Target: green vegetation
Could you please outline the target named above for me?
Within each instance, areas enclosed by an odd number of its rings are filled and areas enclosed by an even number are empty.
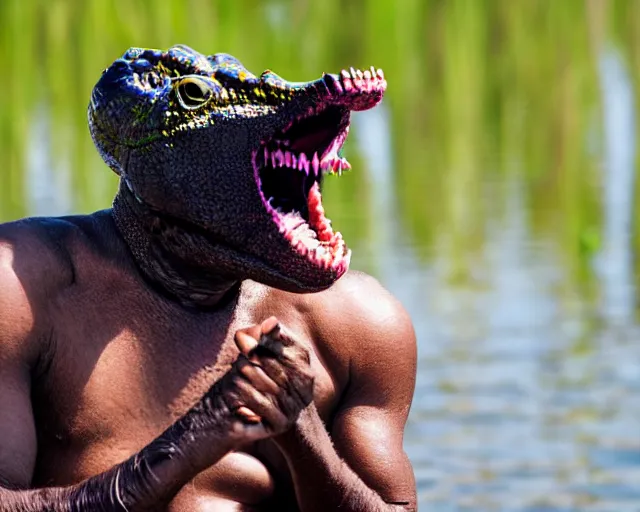
[[[538,236],[556,241],[571,287],[590,282],[588,260],[598,248],[601,218],[601,102],[597,72],[599,54],[608,44],[617,47],[631,72],[636,96],[640,66],[640,2],[628,0],[447,0],[404,0],[400,3],[378,0],[269,1],[159,0],[3,0],[0,4],[0,58],[2,69],[0,104],[0,220],[29,214],[25,197],[26,163],[35,143],[31,140],[35,116],[45,111],[49,124],[52,169],[70,168],[75,210],[85,212],[109,206],[117,182],[94,150],[86,125],[86,107],[90,92],[101,71],[130,46],[167,47],[180,41],[204,52],[230,52],[253,71],[270,68],[290,80],[304,80],[351,65],[383,67],[389,83],[388,99],[394,154],[394,172],[402,225],[421,258],[427,262],[434,250],[446,252],[452,282],[469,282],[472,260],[481,257],[488,219],[498,214],[516,185],[526,206],[528,227]],[[346,149],[356,169],[344,180],[327,180],[328,209],[338,226],[356,243],[372,237],[370,179],[353,143]]]

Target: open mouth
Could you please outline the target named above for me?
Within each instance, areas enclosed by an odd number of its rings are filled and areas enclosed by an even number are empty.
[[[339,231],[334,231],[322,205],[320,187],[325,174],[340,174],[352,166],[339,153],[348,135],[351,111],[371,108],[379,103],[386,88],[383,72],[373,68],[364,72],[351,68],[350,72],[343,70],[340,75],[326,75],[313,85],[318,97],[316,103],[290,121],[284,128],[263,143],[252,155],[256,181],[266,210],[270,213],[280,232],[299,255],[306,258],[314,265],[341,275],[348,269],[351,253]]]

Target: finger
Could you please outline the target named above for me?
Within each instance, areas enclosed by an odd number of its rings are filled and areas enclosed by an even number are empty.
[[[304,360],[308,361],[308,351],[305,346],[299,343],[296,344],[292,338],[282,332],[281,332],[278,337],[274,337],[270,334],[262,335],[259,340],[258,347],[263,347],[269,350],[276,357],[282,360],[283,363],[285,360],[291,363],[293,362],[297,355],[304,355]]]
[[[267,340],[271,340],[273,344],[274,343],[280,343],[284,347],[288,347],[296,345],[295,339],[288,331],[288,330],[278,323],[277,325],[270,330],[266,332],[262,329],[259,338],[259,342],[262,343]]]
[[[271,333],[271,332],[280,328],[278,319],[274,315],[262,321],[260,328],[260,332],[263,334]]]
[[[274,394],[278,393],[280,388],[278,386],[272,379],[267,376],[260,366],[247,360],[245,357],[238,360],[237,367],[241,374],[258,390],[263,393]]]
[[[251,410],[245,406],[239,406],[234,412],[244,421],[252,424],[256,424],[261,422],[261,418],[257,415]]]
[[[258,341],[253,337],[242,330],[238,330],[235,334],[234,338],[240,352],[246,356],[258,345]]]
[[[244,403],[246,407],[257,415],[261,417],[263,423],[266,423],[276,429],[286,424],[287,420],[286,416],[278,409],[274,402],[254,388],[245,378],[239,378],[235,383],[238,394],[240,398]]]
[[[258,346],[252,353],[253,358],[257,358],[257,363],[267,377],[275,383],[280,389],[286,389],[288,385],[288,379],[285,370],[275,357],[270,353],[264,353],[267,349],[262,346]]]
[[[253,349],[252,353],[260,357],[269,357],[278,359],[282,357],[284,348],[283,344],[278,340],[273,338],[269,335],[262,335],[259,341],[257,346]]]

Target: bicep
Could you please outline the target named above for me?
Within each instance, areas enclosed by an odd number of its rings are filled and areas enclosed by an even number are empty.
[[[367,486],[376,491],[386,503],[411,504],[415,502],[415,482],[411,464],[403,448],[403,438],[404,422],[383,410],[370,406],[362,405],[350,407],[340,412],[333,424],[332,435],[337,451]]]
[[[0,483],[25,488],[30,485],[36,456],[36,436],[33,415],[31,407],[28,376],[24,376],[22,371],[0,360]]]
[[[12,269],[12,253],[0,242],[0,482],[19,487],[27,487],[30,483],[36,456],[36,437],[30,395],[30,367],[29,363],[32,327],[31,312],[20,282]]]
[[[415,386],[417,352],[415,335],[410,318],[402,306],[388,294],[374,293],[376,303],[368,308],[361,307],[357,325],[351,326],[351,332],[358,333],[353,343],[355,347],[350,366],[350,379],[332,426],[332,437],[337,449],[350,466],[368,486],[377,491],[386,502],[415,502],[415,482],[412,467],[403,447],[403,436]]]

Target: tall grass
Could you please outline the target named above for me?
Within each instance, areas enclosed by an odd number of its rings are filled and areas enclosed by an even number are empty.
[[[576,284],[588,281],[588,257],[596,247],[600,221],[600,152],[589,143],[599,136],[601,112],[597,73],[597,56],[605,44],[613,44],[621,51],[633,75],[636,97],[640,66],[640,2],[620,0],[520,0],[405,0],[399,3],[380,0],[267,1],[161,0],[3,0],[0,4],[0,55],[3,73],[0,90],[0,220],[28,215],[25,198],[27,156],[34,143],[31,136],[36,112],[45,107],[49,117],[53,162],[70,164],[75,211],[87,211],[108,206],[117,184],[94,150],[86,126],[86,106],[91,88],[104,68],[129,46],[166,47],[180,41],[204,52],[232,52],[252,70],[271,68],[289,79],[302,80],[349,65],[384,67],[388,82],[395,158],[394,173],[401,218],[409,240],[424,260],[439,250],[446,255],[452,280],[470,280],[470,268],[482,250],[487,219],[507,194],[491,184],[513,180],[522,189],[531,231],[555,240]],[[328,208],[347,236],[365,240],[373,229],[363,207],[369,200],[366,173],[360,168],[338,184],[328,182]]]

